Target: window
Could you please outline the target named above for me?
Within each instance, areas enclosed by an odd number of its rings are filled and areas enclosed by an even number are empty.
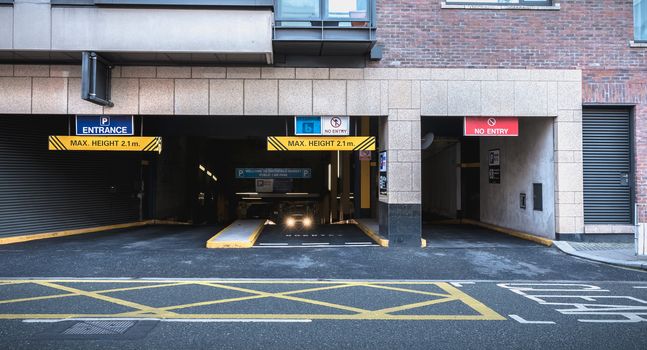
[[[647,0],[633,0],[634,12],[634,40],[638,42],[647,42]]]
[[[368,18],[368,0],[281,0],[276,2],[278,3],[278,18],[283,19],[364,19]],[[325,16],[321,16],[322,12]]]
[[[367,18],[367,0],[327,0],[327,18],[350,18],[363,19]]]
[[[319,0],[282,0],[278,2],[278,17],[282,19],[303,19],[320,18],[320,7]]]
[[[313,26],[336,27],[369,27],[374,0],[277,0],[276,25],[282,27],[289,26],[306,27]]]
[[[446,0],[446,4],[459,4],[466,5],[464,4],[473,5],[513,5],[536,6],[548,6],[552,5],[552,1],[548,0]]]

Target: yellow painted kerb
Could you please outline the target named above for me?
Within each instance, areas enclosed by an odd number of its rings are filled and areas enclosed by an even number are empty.
[[[379,245],[383,247],[388,247],[388,245],[389,241],[378,233],[373,231],[365,225],[356,220],[352,220],[355,225],[368,236],[372,239]]]
[[[365,225],[355,220],[352,220],[353,223],[368,236],[372,239],[379,245],[383,247],[389,247],[389,240],[383,237],[377,232],[375,232]],[[427,241],[423,238],[421,238],[421,247],[427,247]]]
[[[249,248],[253,247],[256,241],[260,235],[264,227],[264,223],[259,224],[253,232],[249,236],[246,241],[228,241],[216,242],[215,239],[220,235],[233,228],[234,223],[233,223],[224,229],[219,232],[207,241],[206,246],[208,248]]]
[[[188,223],[184,223],[172,221],[160,220],[148,220],[144,221],[141,221],[129,223],[110,225],[88,228],[69,230],[51,232],[31,234],[15,236],[0,238],[0,245],[11,244],[52,238],[61,237],[84,234],[118,229],[136,227],[157,224],[163,224],[188,225]]]
[[[503,233],[520,238],[538,243],[547,246],[552,246],[553,242],[551,239],[546,238],[537,236],[527,233],[494,225],[485,223],[479,221],[468,219],[462,219],[461,222],[463,224],[470,224],[483,227],[492,230]]]

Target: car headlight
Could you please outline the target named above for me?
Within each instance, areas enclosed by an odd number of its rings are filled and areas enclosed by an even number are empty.
[[[306,227],[310,227],[312,224],[312,219],[308,217],[305,217],[303,221],[303,225]]]
[[[289,227],[293,227],[295,224],[295,219],[291,217],[290,217],[286,219],[286,225]]]

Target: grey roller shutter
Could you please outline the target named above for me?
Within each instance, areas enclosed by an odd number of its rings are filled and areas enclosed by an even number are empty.
[[[629,109],[594,109],[584,108],[583,113],[583,142],[584,196],[584,218],[585,224],[632,224],[632,177],[631,126]]]
[[[54,134],[68,134],[67,117],[41,116],[0,116],[0,236],[8,236],[92,227],[137,221],[139,217],[139,201],[137,197],[141,162],[139,153],[121,152],[79,152],[47,151],[47,136]]]

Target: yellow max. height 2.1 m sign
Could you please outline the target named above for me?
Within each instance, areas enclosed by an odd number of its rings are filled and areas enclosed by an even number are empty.
[[[271,136],[267,138],[267,151],[346,151],[375,150],[376,141],[374,136],[324,137],[311,137]]]
[[[143,137],[127,136],[123,137],[109,136],[49,136],[48,142],[49,146],[49,150],[58,151],[151,151],[161,153],[162,147],[162,137]]]

